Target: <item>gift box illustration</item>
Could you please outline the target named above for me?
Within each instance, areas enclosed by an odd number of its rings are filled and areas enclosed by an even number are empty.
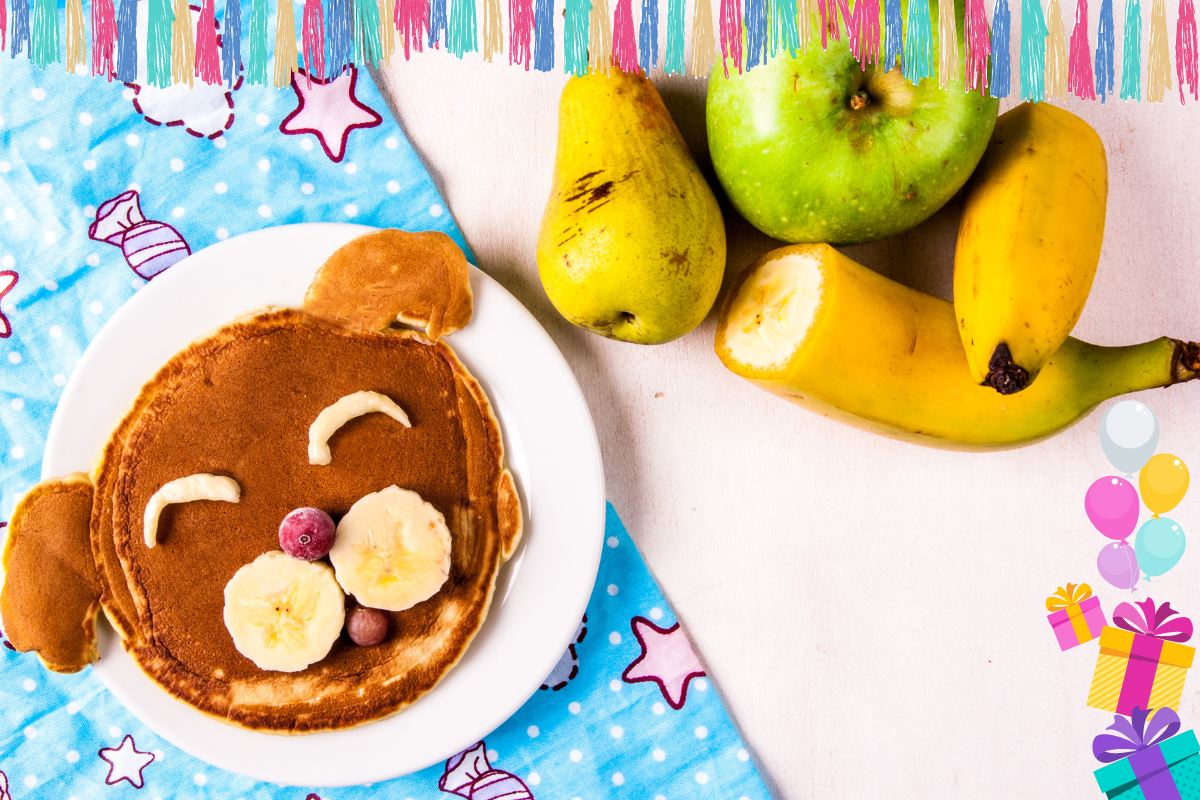
[[[1166,603],[1156,608],[1153,600],[1149,598],[1134,605],[1122,603],[1112,613],[1116,627],[1104,626],[1100,637],[1100,650],[1087,703],[1091,707],[1130,716],[1135,707],[1178,709],[1187,670],[1191,667],[1196,648],[1181,644],[1191,638],[1193,627],[1189,618],[1180,616]]]
[[[1048,614],[1048,620],[1054,631],[1062,652],[1098,637],[1107,623],[1098,597],[1092,596],[1091,587],[1086,583],[1077,585],[1068,583],[1065,589],[1059,586],[1054,594],[1046,599],[1046,609],[1054,613]]]
[[[141,211],[138,192],[130,190],[106,201],[97,209],[96,218],[88,230],[89,237],[121,248],[129,265],[138,276],[148,280],[191,254],[190,247],[177,230],[165,223],[146,219]]]
[[[1093,753],[1098,760],[1108,765],[1094,772],[1098,785],[1110,800],[1193,800],[1200,797],[1200,745],[1193,730],[1176,736],[1181,725],[1178,715],[1167,707],[1153,712],[1136,707],[1130,719],[1118,716],[1108,728],[1113,734],[1100,734],[1093,740]]]

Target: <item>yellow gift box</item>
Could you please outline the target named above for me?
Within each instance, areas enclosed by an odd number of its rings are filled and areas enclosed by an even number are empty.
[[[1193,662],[1195,648],[1132,631],[1106,626],[1100,636],[1100,650],[1087,703],[1091,707],[1128,716],[1135,706],[1143,709],[1167,707],[1178,710],[1186,674]]]

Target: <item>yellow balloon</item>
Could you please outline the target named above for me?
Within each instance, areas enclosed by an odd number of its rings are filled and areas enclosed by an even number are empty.
[[[1142,500],[1153,513],[1155,517],[1172,509],[1180,502],[1189,487],[1190,477],[1186,464],[1179,457],[1169,454],[1155,454],[1146,464],[1139,473],[1139,483]]]

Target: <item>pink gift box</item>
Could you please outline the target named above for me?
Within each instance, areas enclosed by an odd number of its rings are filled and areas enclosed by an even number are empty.
[[[1098,597],[1093,596],[1059,611],[1049,614],[1048,619],[1054,630],[1062,651],[1065,651],[1083,643],[1097,638],[1107,623]]]

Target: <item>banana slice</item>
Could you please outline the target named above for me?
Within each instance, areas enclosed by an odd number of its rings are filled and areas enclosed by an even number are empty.
[[[269,551],[238,570],[225,587],[224,621],[238,651],[264,670],[296,672],[325,657],[343,630],[345,612],[344,597],[331,569],[325,563],[300,561],[280,551]]]
[[[394,486],[366,495],[354,504],[338,524],[334,546],[329,553],[338,583],[364,606],[393,611],[405,610],[433,596],[449,576],[451,544],[450,534],[442,514],[414,492]]]

